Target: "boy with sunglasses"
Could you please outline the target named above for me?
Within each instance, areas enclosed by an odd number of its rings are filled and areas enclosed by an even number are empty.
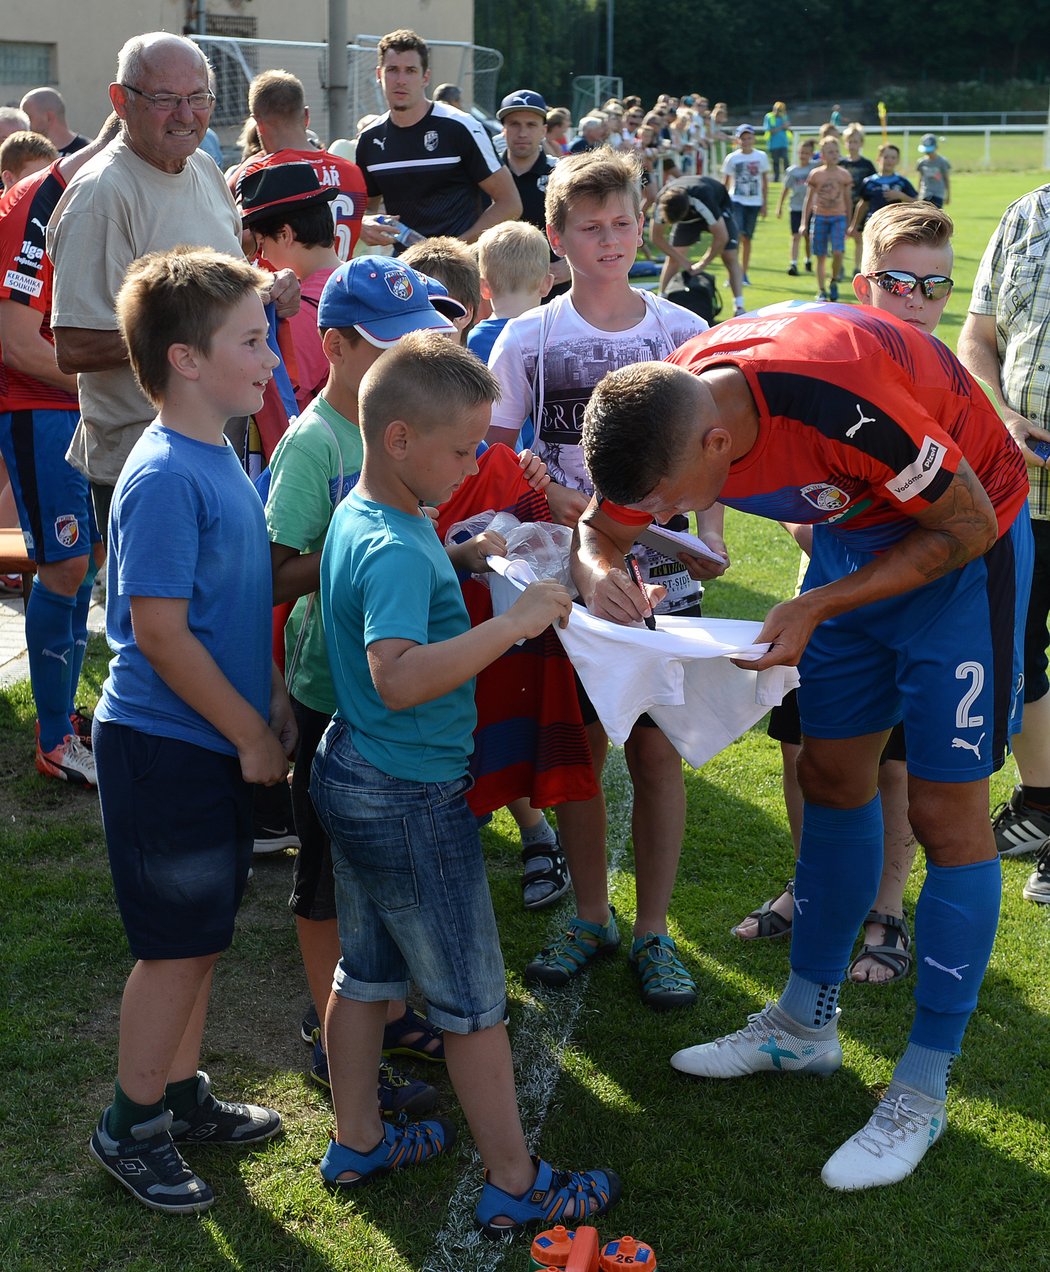
[[[951,236],[954,228],[950,217],[932,204],[924,203],[889,204],[872,215],[865,226],[861,272],[853,278],[853,291],[861,303],[890,313],[897,318],[931,334],[936,327],[953,289]]]

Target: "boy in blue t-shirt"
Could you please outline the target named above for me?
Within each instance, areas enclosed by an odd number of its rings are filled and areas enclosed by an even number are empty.
[[[852,221],[848,232],[852,234],[862,229],[870,217],[883,207],[896,203],[912,202],[918,198],[918,192],[909,180],[896,171],[900,158],[899,148],[891,143],[881,145],[877,153],[878,173],[863,180],[860,197],[855,207]]]
[[[271,785],[285,779],[296,732],[284,686],[270,659],[271,569],[262,506],[223,431],[227,419],[256,412],[277,358],[269,349],[262,297],[271,277],[243,261],[206,249],[179,248],[134,262],[117,298],[117,316],[137,381],[159,413],[132,450],[115,488],[110,514],[107,634],[114,655],[95,716],[93,739],[103,820],[117,901],[135,962],[122,998],[116,1094],[90,1139],[90,1154],[144,1205],[170,1213],[202,1212],[214,1202],[213,1191],[184,1163],[177,1146],[189,1142],[247,1144],[268,1139],[280,1130],[281,1116],[269,1108],[216,1101],[198,1063],[214,963],[229,944],[252,857],[252,783]]]
[[[331,838],[342,954],[326,1016],[326,1039],[337,1130],[320,1167],[332,1187],[354,1188],[385,1172],[432,1160],[452,1144],[456,1129],[442,1120],[383,1124],[374,1087],[388,999],[403,997],[411,979],[426,999],[428,1019],[444,1029],[446,1066],[487,1172],[475,1219],[490,1238],[542,1223],[571,1221],[604,1212],[619,1196],[619,1180],[610,1172],[557,1172],[527,1151],[518,1111],[505,1015],[505,975],[476,823],[464,798],[474,722],[473,677],[522,638],[538,636],[553,621],[566,622],[571,606],[570,594],[552,579],[532,584],[505,614],[471,628],[455,570],[483,571],[487,554],[500,550],[486,534],[445,551],[421,505],[440,505],[478,469],[475,454],[487,431],[498,384],[474,354],[433,333],[411,333],[367,372],[357,396],[365,453],[359,481],[333,514],[321,562],[322,611],[338,710],[316,753],[310,794]]]

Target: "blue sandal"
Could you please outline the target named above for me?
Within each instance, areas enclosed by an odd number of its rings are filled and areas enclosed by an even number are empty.
[[[697,997],[695,983],[679,959],[674,941],[670,936],[649,932],[633,941],[629,957],[630,964],[640,979],[641,995],[644,1004],[658,1010],[665,1010],[693,1006]]]
[[[443,1031],[433,1025],[411,1007],[407,1007],[403,1015],[385,1025],[383,1041],[383,1054],[388,1057],[399,1056],[432,1063],[445,1063]]]
[[[610,1171],[597,1170],[587,1172],[554,1170],[546,1161],[534,1156],[537,1173],[532,1187],[519,1196],[512,1196],[486,1180],[475,1213],[477,1225],[489,1240],[499,1240],[535,1226],[557,1224],[573,1224],[605,1214],[620,1198],[621,1184],[617,1175]],[[511,1222],[498,1224],[493,1221],[502,1216]]]
[[[569,923],[567,929],[537,955],[525,968],[524,977],[526,984],[563,987],[596,958],[611,955],[619,948],[620,939],[616,924],[616,910],[610,905],[610,918],[604,926],[575,917]]]
[[[456,1127],[441,1119],[426,1121],[385,1125],[383,1137],[370,1152],[363,1154],[342,1145],[333,1136],[320,1166],[320,1172],[327,1185],[341,1189],[355,1188],[389,1172],[433,1160],[456,1142]],[[342,1174],[351,1170],[359,1173],[356,1178],[345,1180],[339,1178]]]

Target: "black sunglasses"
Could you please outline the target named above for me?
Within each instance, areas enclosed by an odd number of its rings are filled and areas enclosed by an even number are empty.
[[[903,298],[911,295],[916,286],[920,287],[925,298],[931,300],[943,300],[949,297],[955,284],[952,278],[939,274],[932,274],[920,277],[910,271],[898,270],[885,270],[864,275],[883,290],[892,295]]]

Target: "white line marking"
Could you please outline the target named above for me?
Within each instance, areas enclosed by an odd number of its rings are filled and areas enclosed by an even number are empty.
[[[585,996],[587,981],[586,973],[562,990],[544,992],[542,1011],[532,995],[514,1009],[511,1035],[520,1113],[527,1143],[535,1152],[561,1073],[561,1057],[573,1034]],[[510,1252],[520,1257],[524,1248],[523,1241],[488,1242],[475,1227],[474,1211],[480,1191],[482,1168],[476,1149],[471,1147],[471,1158],[450,1198],[446,1220],[419,1272],[490,1272],[501,1267]],[[621,748],[610,747],[604,774],[608,821],[609,870],[612,875],[623,869],[630,826],[631,786]],[[562,932],[566,915],[560,905],[545,934],[537,937],[536,949]],[[570,1165],[584,1170],[603,1163],[579,1159]],[[621,925],[621,939],[629,947],[631,922]]]

